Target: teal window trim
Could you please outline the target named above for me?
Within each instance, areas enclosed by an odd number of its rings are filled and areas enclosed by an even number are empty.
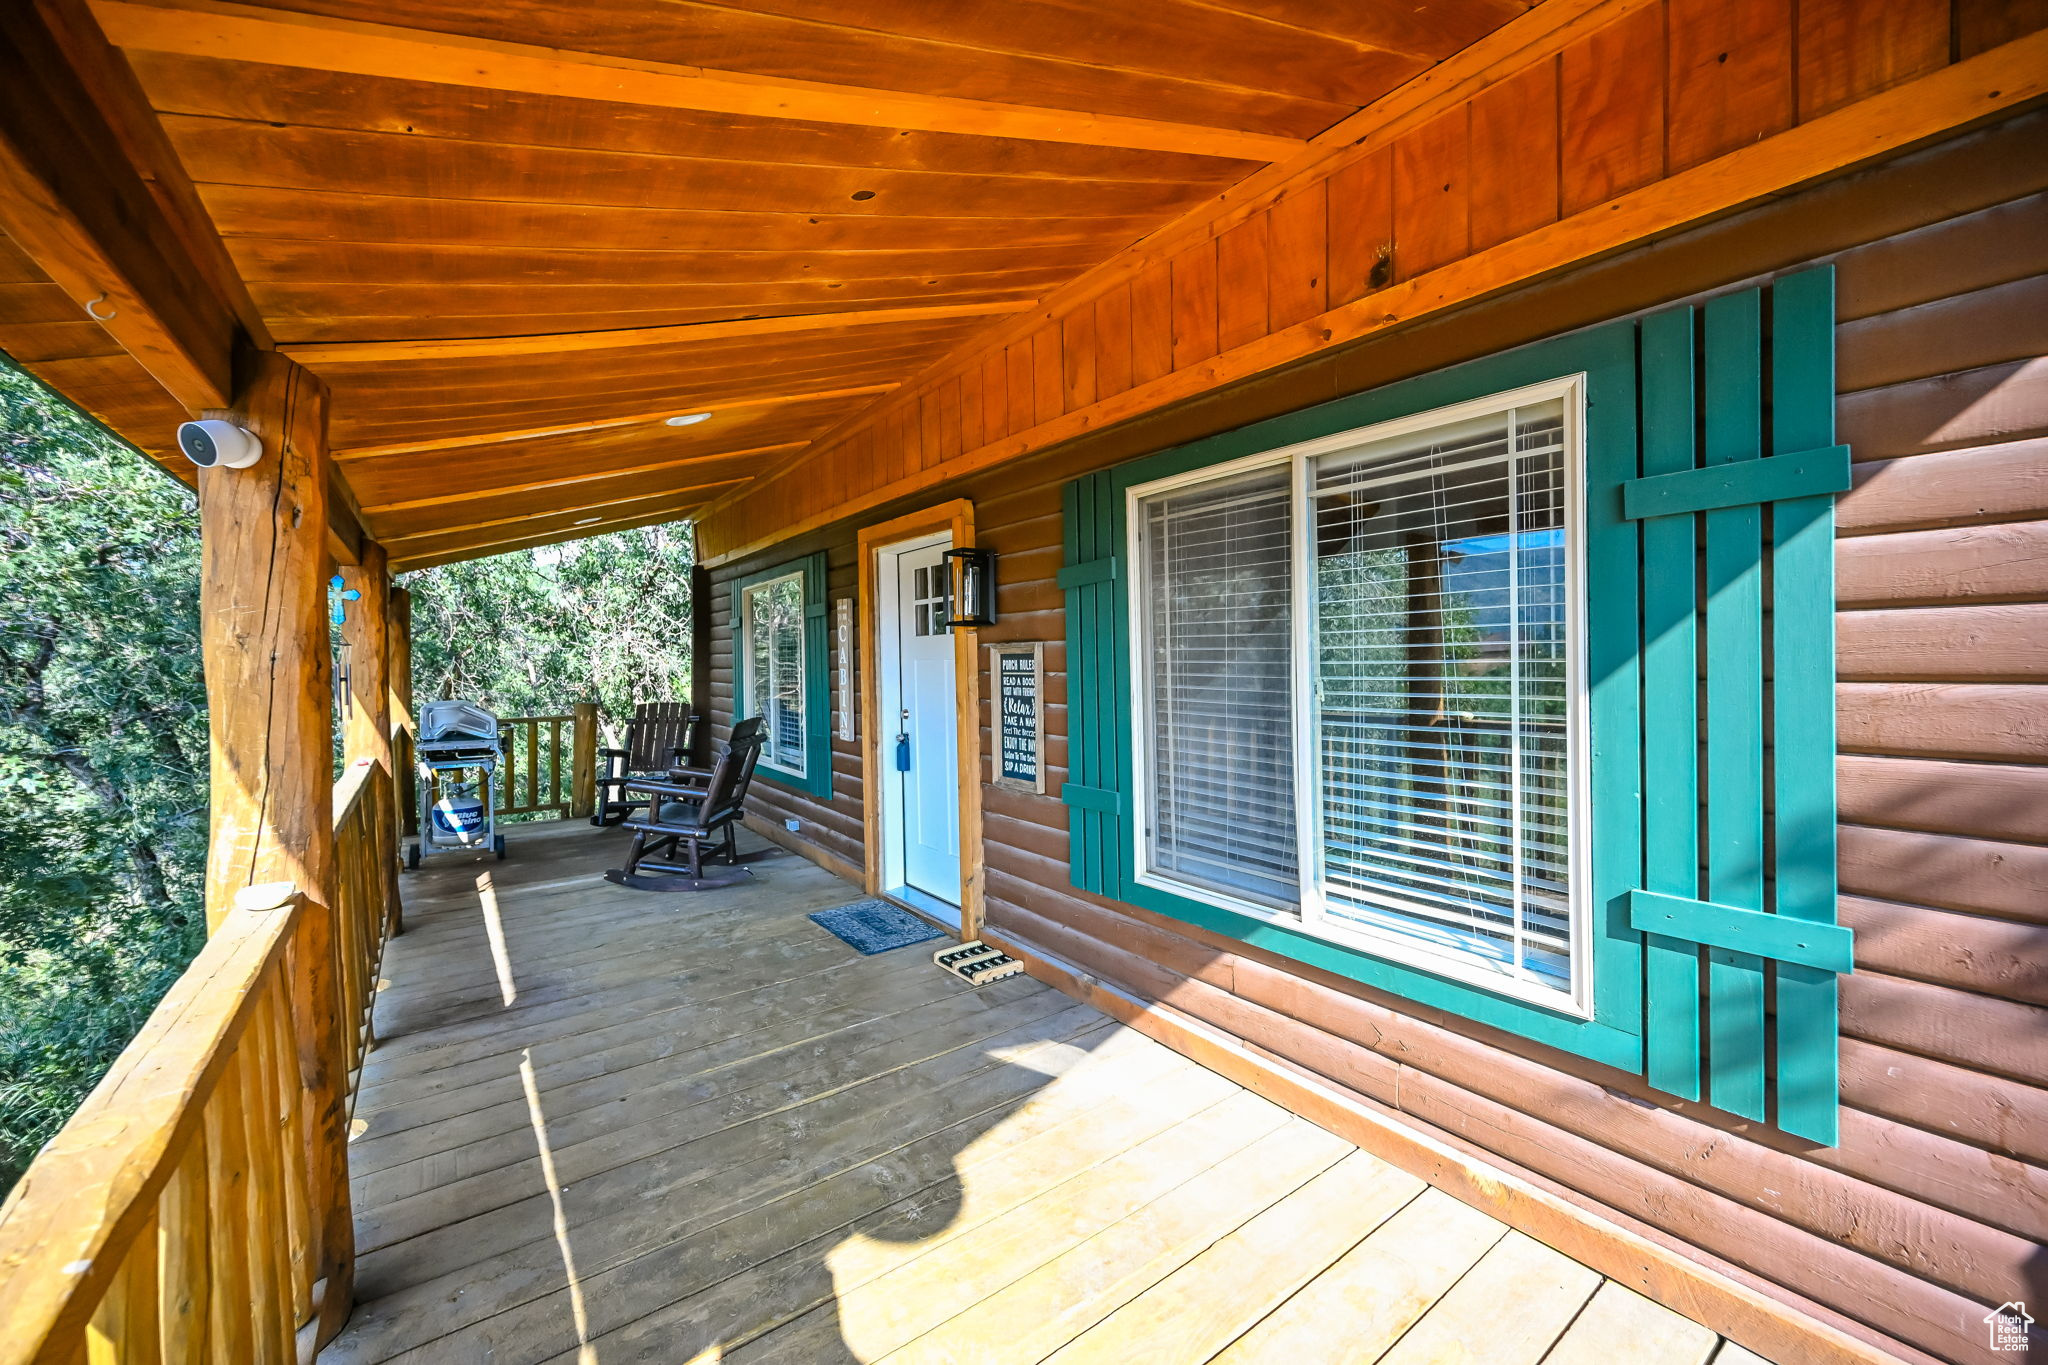
[[[764,757],[755,771],[758,778],[829,801],[832,795],[828,641],[827,636],[827,568],[825,552],[821,551],[743,576],[733,584],[732,614],[734,680],[732,721],[746,719],[748,645],[745,598],[749,588],[800,573],[804,624],[802,632],[805,736],[804,773],[797,774],[775,765]]]
[[[1249,915],[1137,881],[1137,820],[1124,821],[1120,850],[1109,866],[1107,895],[1378,989],[1627,1070],[1641,1071],[1643,1026],[1641,934],[1630,921],[1630,892],[1640,885],[1642,863],[1637,574],[1639,524],[1622,516],[1622,487],[1637,476],[1637,361],[1635,324],[1619,323],[1588,330],[1271,419],[1116,467],[1108,474],[1109,545],[1119,559],[1129,553],[1126,494],[1134,487],[1347,430],[1369,426],[1574,375],[1585,376],[1585,484],[1584,519],[1587,804],[1589,809],[1587,968],[1593,978],[1589,1017],[1372,954],[1301,928]],[[1103,711],[1116,728],[1113,749],[1118,792],[1134,792],[1133,699],[1127,677],[1119,676]],[[1109,617],[1112,659],[1130,658],[1131,625],[1128,594],[1117,591]]]

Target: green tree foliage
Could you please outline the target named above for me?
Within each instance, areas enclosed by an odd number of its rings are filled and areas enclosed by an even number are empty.
[[[501,716],[561,713],[576,701],[598,701],[607,720],[623,718],[641,701],[686,700],[690,692],[690,596],[694,529],[686,523],[629,530],[554,547],[423,570],[401,580],[413,593],[414,680],[416,700],[452,697],[478,702]]]
[[[18,371],[0,365],[0,1187],[10,1182],[101,1075],[201,943],[207,742],[198,639],[198,518],[192,493]]]

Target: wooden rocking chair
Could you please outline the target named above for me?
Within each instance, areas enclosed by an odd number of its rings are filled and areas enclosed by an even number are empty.
[[[627,798],[624,785],[634,779],[655,778],[690,762],[700,718],[683,702],[640,703],[625,727],[626,748],[604,747],[597,750],[603,767],[597,778],[596,809],[590,818],[593,825],[610,826],[620,822],[645,802]]]
[[[606,879],[623,886],[656,891],[700,891],[734,884],[751,874],[744,864],[776,852],[772,848],[742,855],[737,848],[736,830],[764,741],[762,720],[753,718],[736,723],[728,749],[711,769],[675,768],[664,779],[629,778],[622,784],[628,793],[642,794],[634,804],[646,804],[649,814],[624,823],[635,834],[626,867],[605,872]],[[705,863],[716,860],[732,870],[707,873]]]

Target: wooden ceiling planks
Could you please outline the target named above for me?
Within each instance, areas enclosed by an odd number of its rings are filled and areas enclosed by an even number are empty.
[[[348,28],[371,24],[456,39],[447,70],[421,50],[380,52],[382,67],[491,83],[477,39],[527,52],[552,51],[678,71],[733,74],[756,84],[795,82],[861,92],[867,104],[880,105],[883,92],[979,103],[1304,139],[1418,71],[1427,59],[1372,48],[1305,29],[1171,0],[1119,12],[1073,0],[1013,0],[1005,5],[880,3],[850,14],[844,5],[820,6],[814,19],[767,11],[799,9],[795,3],[757,4],[746,9],[706,3],[645,4],[643,0],[586,0],[578,4],[299,0],[267,8],[328,17],[322,50],[286,51],[228,26],[176,25],[176,12],[114,2],[95,6],[119,43],[130,46],[176,46],[204,31],[213,51],[239,51],[244,58],[325,66],[348,60],[334,51]],[[783,103],[816,109],[836,122],[862,122],[799,87]],[[884,126],[922,126],[902,116],[907,102],[893,106]],[[241,10],[187,0],[179,10]],[[1075,140],[1073,127],[1053,132],[1057,140]],[[655,102],[659,93],[640,89],[642,102]]]
[[[718,484],[737,484],[757,476],[767,457],[788,453],[795,446],[775,446],[689,458],[662,465],[613,473],[578,473],[481,494],[468,491],[364,514],[366,523],[377,538],[398,538],[499,519],[604,506],[625,499],[665,493],[678,495]]]
[[[1168,0],[1107,11],[1087,0],[881,0],[853,11],[834,0],[582,0],[288,0],[260,7],[194,0],[44,0],[89,7],[124,53],[168,146],[266,332],[333,390],[331,439],[368,525],[405,562],[557,538],[698,506],[849,422],[891,389],[1145,237],[1522,12],[1520,0],[1448,0],[1332,9],[1313,0]],[[114,414],[124,358],[36,280],[11,277],[0,259],[0,346],[34,357]],[[160,391],[118,416],[165,442],[180,413]],[[713,420],[677,430],[662,418],[701,409]]]
[[[1060,177],[802,163],[750,162],[741,171],[730,158],[691,155],[687,143],[663,153],[613,151],[273,124],[177,114],[164,116],[165,128],[196,182],[408,196],[438,195],[494,201],[767,213],[840,212],[857,216],[914,217],[1068,218],[1150,216],[1191,204],[1217,181]]]
[[[1058,179],[1229,183],[1259,163],[1225,157],[991,136],[840,124],[787,117],[765,118],[510,91],[487,91],[385,74],[372,77],[230,60],[217,56],[132,51],[129,58],[163,113],[360,132],[568,149],[666,155],[686,147],[691,155],[731,162],[831,166]]]
[[[609,532],[660,524],[692,517],[701,510],[700,494],[694,493],[679,502],[656,499],[648,510],[617,509],[613,516],[600,515],[593,521],[590,513],[557,514],[517,519],[515,523],[472,532],[446,535],[437,546],[426,542],[410,542],[399,546],[404,553],[392,555],[389,563],[393,572],[404,572],[528,548],[559,544]],[[730,489],[703,490],[713,497]]]
[[[907,328],[852,352],[832,337],[783,336],[611,353],[596,367],[573,355],[543,352],[513,357],[355,365],[308,361],[336,394],[333,439],[338,449],[467,434],[483,438],[514,430],[719,407],[764,400],[800,400],[805,394],[890,383],[970,334],[971,321]]]
[[[691,416],[696,412],[723,412],[734,408],[790,404],[835,398],[863,398],[888,392],[897,386],[892,382],[751,399],[722,397],[715,401],[682,407],[666,406],[659,409],[575,423],[511,429],[483,434],[471,430],[460,436],[433,438],[415,438],[385,445],[342,448],[333,452],[338,460],[365,459],[380,455],[484,445],[659,422],[667,425],[669,418]]]
[[[844,213],[839,204],[815,213],[747,213],[570,204],[501,203],[446,197],[345,193],[224,184],[199,186],[199,192],[224,235],[326,242],[387,242],[479,248],[601,244],[607,249],[660,251],[785,250],[828,252],[946,250],[987,244],[993,224],[985,217],[939,216],[892,218]],[[1105,256],[1157,225],[1148,215],[1082,219],[1026,218],[1001,222],[1003,240],[1014,246],[1076,244],[1100,248]]]
[[[373,516],[387,508],[471,494],[486,499],[499,490],[574,475],[601,476],[719,456],[731,450],[789,446],[807,439],[822,426],[840,419],[859,406],[860,399],[840,399],[823,403],[741,409],[716,413],[700,424],[678,428],[655,422],[482,445],[388,454],[346,461],[347,474],[367,513]]]
[[[322,285],[488,287],[564,286],[654,287],[773,284],[815,280],[822,274],[837,281],[996,275],[1025,271],[1071,272],[1094,262],[1094,253],[1084,244],[1015,246],[1000,240],[969,247],[935,250],[881,250],[826,257],[796,250],[648,251],[562,247],[470,247],[377,243],[340,244],[237,237],[230,249],[250,285],[286,284],[300,288]]]

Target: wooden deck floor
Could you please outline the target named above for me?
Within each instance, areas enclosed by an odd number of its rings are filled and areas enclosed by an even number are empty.
[[[699,896],[632,893],[599,881],[625,836],[562,823],[517,828],[509,862],[446,862],[406,879],[409,932],[391,944],[352,1150],[360,1245],[360,1305],[324,1362],[869,1362],[1345,1362],[1591,1365],[1751,1365],[1757,1358],[1037,982],[1021,978],[970,991],[930,966],[930,944],[863,959],[804,916],[857,897],[852,887],[792,855],[763,861],[752,885]]]

